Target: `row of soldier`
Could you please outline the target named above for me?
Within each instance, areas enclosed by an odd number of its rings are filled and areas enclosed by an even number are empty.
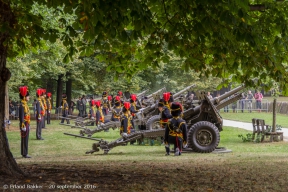
[[[30,99],[30,95],[27,86],[23,86],[19,87],[19,95],[21,102],[19,108],[20,133],[21,137],[21,153],[22,157],[26,158],[30,158],[32,157],[28,155],[28,142],[30,130],[30,112],[29,107],[27,103]],[[47,124],[50,124],[50,116],[52,107],[51,102],[51,93],[47,93],[47,96],[46,94],[46,90],[40,88],[36,90],[36,95],[37,99],[36,104],[36,113],[35,115],[37,124],[36,129],[36,139],[39,140],[44,140],[42,136],[42,129],[45,128],[45,118],[46,116]]]

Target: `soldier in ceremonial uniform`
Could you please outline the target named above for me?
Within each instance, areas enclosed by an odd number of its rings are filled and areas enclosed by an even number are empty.
[[[19,116],[20,124],[21,142],[21,154],[23,158],[30,158],[32,157],[28,155],[28,144],[30,128],[30,114],[29,107],[27,103],[29,100],[29,96],[28,87],[26,86],[21,86],[23,87],[19,87],[19,96],[21,100],[21,102],[19,108]]]
[[[45,124],[46,114],[47,108],[46,93],[46,89],[43,89],[42,91],[42,95],[41,96],[42,102],[44,109],[44,113],[42,121],[42,128],[45,128]]]
[[[122,112],[122,110],[120,98],[119,96],[116,96],[114,100],[115,105],[114,106],[112,110],[111,122],[112,121],[120,121],[121,116]]]
[[[130,97],[130,105],[131,103],[130,111],[132,116],[135,117],[135,115],[139,110],[138,111],[136,105],[137,99],[137,95],[133,94],[131,94]]]
[[[175,154],[176,155],[181,155],[182,149],[182,145],[187,143],[187,126],[185,120],[184,120],[180,117],[182,112],[182,106],[181,104],[177,102],[173,102],[171,106],[171,115],[174,117],[168,121],[166,125],[165,132],[164,142],[165,142],[166,155],[170,155],[170,145],[168,144],[174,144]]]
[[[165,128],[168,121],[168,120],[172,118],[172,116],[170,110],[165,106],[164,105],[164,101],[165,103],[164,99],[160,99],[158,103],[158,107],[160,114],[160,124],[162,128]]]
[[[122,91],[118,91],[117,96],[119,96],[120,97],[121,105],[124,103],[123,92]]]
[[[61,107],[62,109],[62,117],[65,117],[61,119],[61,123],[64,123],[66,117],[66,120],[67,124],[70,124],[70,122],[68,118],[69,104],[68,106],[67,98],[66,94],[63,94],[62,97]]]
[[[49,92],[50,93],[47,93],[46,103],[47,109],[46,113],[47,115],[47,124],[51,124],[50,120],[51,118],[50,114],[51,115],[52,104],[51,101],[51,95],[53,95]]]
[[[170,92],[166,92],[164,93],[163,94],[164,106],[168,108],[169,112],[170,110],[170,106],[173,101],[173,95],[171,98]]]
[[[98,101],[95,101],[95,105],[97,109],[96,116],[96,126],[98,126],[102,123],[106,123],[110,121],[109,120],[105,120],[105,117],[104,117],[101,105],[101,101],[100,100],[96,100]]]
[[[107,98],[107,93],[105,90],[102,94],[102,100],[101,98],[102,108],[102,112],[104,116],[108,115],[109,104],[109,100]]]
[[[94,120],[96,123],[96,113],[95,100],[91,99],[93,100],[90,100],[90,105],[91,105],[89,110],[89,114],[88,115],[89,119]],[[94,122],[90,124],[92,125],[90,126],[94,126]]]
[[[120,134],[125,140],[127,136],[131,133],[131,129],[135,128],[134,127],[133,122],[132,118],[133,119],[132,115],[130,113],[130,107],[131,107],[129,102],[124,102],[122,110],[123,114],[121,118],[121,121]]]
[[[36,123],[37,121],[36,130],[36,139],[39,140],[45,140],[42,137],[42,121],[43,117],[45,114],[44,109],[44,105],[43,105],[41,97],[42,93],[43,90],[40,88],[38,88],[36,92],[37,101],[36,104]]]

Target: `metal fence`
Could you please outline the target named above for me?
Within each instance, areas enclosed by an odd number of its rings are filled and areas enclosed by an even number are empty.
[[[250,112],[250,108],[251,106],[251,111],[257,111],[260,109],[257,109],[256,104],[256,100],[252,100],[252,102],[250,102],[247,100],[239,100],[227,106],[222,109],[221,110],[221,111],[228,112],[233,112],[231,111],[238,112]],[[270,103],[267,99],[263,99],[261,103],[261,111],[268,112],[269,107]]]

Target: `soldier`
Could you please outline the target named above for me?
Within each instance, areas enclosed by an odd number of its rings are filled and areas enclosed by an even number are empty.
[[[47,112],[46,110],[47,118],[47,124],[51,124],[50,120],[51,118],[50,114],[51,116],[51,111],[52,107],[51,98],[52,94],[50,93],[51,92],[47,93],[46,103],[47,107]]]
[[[124,100],[122,91],[118,91],[117,96],[119,96],[120,97],[121,105],[124,103]]]
[[[89,112],[89,115],[88,115],[90,119],[96,121],[96,111],[95,104],[95,100],[92,100],[90,101],[91,105]],[[94,126],[94,122],[90,125]]]
[[[177,102],[173,102],[171,106],[171,115],[174,117],[168,121],[166,125],[165,132],[165,136],[164,141],[165,143],[166,155],[170,155],[170,148],[169,144],[174,144],[175,156],[180,155],[181,155],[182,149],[182,144],[186,145],[187,141],[187,126],[185,120],[183,120],[180,116],[182,112],[182,105]]]
[[[38,98],[36,104],[36,118],[37,122],[36,131],[36,139],[39,140],[45,140],[42,137],[42,123],[41,125],[42,121],[41,121],[43,118],[44,113],[45,115],[44,108],[41,97],[42,93],[42,89],[40,88],[38,88],[36,92],[36,97]]]
[[[42,128],[46,129],[45,128],[45,122],[46,114],[47,106],[46,102],[47,104],[46,97],[46,89],[43,89],[42,92],[41,98],[44,109],[44,113],[43,118],[41,121],[42,121]]]
[[[84,117],[84,105],[83,105],[81,97],[79,97],[79,98],[76,105],[77,109],[79,112],[78,116],[83,117]]]
[[[30,128],[30,114],[29,107],[27,103],[29,100],[29,96],[28,87],[26,86],[21,86],[23,87],[19,87],[19,96],[21,100],[21,102],[19,108],[19,116],[20,124],[21,142],[21,154],[23,158],[30,158],[32,157],[28,155],[28,144]]]
[[[102,108],[102,112],[104,116],[108,115],[109,103],[109,102],[107,98],[107,93],[105,90],[102,94],[102,100],[101,98]]]
[[[110,112],[112,107],[112,102],[113,96],[112,95],[108,95],[107,97],[108,103],[108,108]]]
[[[128,135],[129,134],[131,133],[131,129],[135,128],[133,127],[133,123],[132,119],[133,119],[132,115],[130,113],[130,107],[131,107],[129,102],[124,102],[124,105],[122,109],[123,114],[121,118],[121,121],[120,134],[123,138],[125,140]]]
[[[164,106],[168,108],[169,112],[170,110],[170,105],[173,101],[173,96],[170,95],[170,92],[166,92],[164,93],[163,94]]]
[[[158,103],[158,107],[160,114],[160,124],[162,128],[165,128],[167,123],[170,118],[172,118],[172,116],[170,110],[165,106],[164,105],[164,99],[160,99]]]
[[[104,117],[101,105],[101,101],[100,100],[96,100],[98,101],[95,101],[95,105],[97,109],[96,116],[96,126],[98,126],[102,123],[106,123],[110,121],[109,120],[105,120],[105,117]],[[107,131],[109,130],[104,130]]]
[[[137,100],[137,96],[135,94],[131,94],[130,97],[130,107],[131,105],[130,110],[132,116],[135,117],[135,114],[140,110],[137,110],[136,104]]]
[[[69,106],[67,102],[67,98],[66,94],[63,94],[62,96],[62,100],[60,108],[62,109],[62,115],[63,119],[62,117],[61,122],[63,124],[66,118],[67,125],[68,124],[70,124],[70,122],[68,118],[68,116]]]
[[[122,111],[121,113],[122,109],[121,108],[121,104],[120,97],[118,96],[116,96],[114,100],[115,106],[113,107],[112,112],[111,121],[120,121],[121,115]]]

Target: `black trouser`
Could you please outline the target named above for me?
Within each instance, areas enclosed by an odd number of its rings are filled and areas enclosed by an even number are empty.
[[[68,118],[68,111],[66,110],[64,110],[62,114],[62,116]],[[61,123],[64,123],[65,119],[66,118],[62,118],[61,121]],[[69,119],[66,119],[68,125],[69,123],[70,125],[70,123]]]
[[[42,138],[41,133],[42,135],[42,118],[43,118],[41,114],[41,118],[40,121],[37,117],[37,121],[36,134],[36,139],[41,139]]]
[[[30,128],[29,124],[26,124],[26,131],[21,131],[21,154],[22,156],[26,156],[28,153],[28,144],[29,136]]]
[[[51,118],[49,110],[47,110],[47,119],[46,117],[47,121],[47,124],[51,124],[50,119]]]
[[[44,114],[42,121],[42,128],[45,128],[45,120],[46,118]]]
[[[171,136],[169,134],[168,140],[168,144],[174,144],[174,150],[178,147],[181,153],[182,150],[182,147],[183,141],[181,137]],[[166,147],[165,145],[166,153],[169,154],[170,152],[170,147]]]

